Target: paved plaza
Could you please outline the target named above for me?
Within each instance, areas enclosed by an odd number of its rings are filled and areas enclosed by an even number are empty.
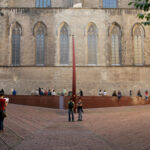
[[[67,110],[57,110],[46,108],[34,107],[10,104],[7,108],[7,112],[8,116],[5,122],[5,131],[2,133],[0,133],[0,150],[150,150],[150,105],[139,106],[125,107],[100,108],[98,109],[88,109],[84,110],[84,121],[82,122],[74,121],[76,122],[67,122]],[[77,113],[75,116],[77,121]]]

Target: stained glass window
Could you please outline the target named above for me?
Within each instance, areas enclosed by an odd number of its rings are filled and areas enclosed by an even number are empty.
[[[45,30],[43,26],[41,25],[40,24],[36,32],[36,64],[39,65],[44,65],[45,63]]]
[[[14,28],[12,30],[12,64],[15,65],[20,65],[20,42],[21,32],[21,28],[19,24],[16,24]]]
[[[112,30],[111,37],[111,51],[112,49],[111,53],[111,57],[112,65],[120,65],[121,63],[121,55],[122,57],[121,52],[121,35],[120,30],[118,26],[114,26]]]
[[[134,32],[134,64],[137,65],[142,65],[143,63],[143,47],[144,45],[143,40],[144,40],[141,30],[142,32],[142,27],[140,30],[140,27],[136,27],[135,31]]]
[[[60,64],[69,64],[69,35],[67,25],[63,25],[63,26],[60,31]]]
[[[97,36],[96,27],[93,25],[91,25],[88,30],[88,64],[97,64]]]

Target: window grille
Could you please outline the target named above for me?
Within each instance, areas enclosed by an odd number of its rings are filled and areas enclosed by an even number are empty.
[[[51,0],[36,0],[36,7],[39,8],[46,8],[51,7]]]
[[[137,27],[134,32],[134,64],[137,65],[142,65],[143,63],[143,37],[141,31],[139,27]]]
[[[88,30],[88,64],[97,64],[97,35],[96,28],[92,25],[91,25]]]
[[[103,8],[117,8],[117,0],[103,0]]]
[[[112,40],[111,38],[112,42],[111,40],[112,44],[111,42],[111,47],[112,51],[111,56],[112,65],[120,65],[121,63],[121,35],[119,27],[115,26],[112,31],[111,36]]]
[[[45,61],[45,34],[44,27],[41,26],[37,29],[36,34],[36,64],[39,65],[44,65]]]
[[[20,26],[16,24],[16,25],[12,30],[12,64],[15,65],[20,65],[20,43],[21,31],[21,27]]]
[[[61,28],[60,35],[60,64],[69,64],[69,37],[68,30],[66,25],[65,25]]]

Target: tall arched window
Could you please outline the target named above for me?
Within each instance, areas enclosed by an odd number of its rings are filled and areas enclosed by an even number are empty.
[[[103,0],[103,8],[117,8],[117,0]]]
[[[61,29],[60,32],[60,64],[69,64],[69,37],[68,28],[66,24],[64,24]]]
[[[16,23],[13,28],[12,31],[12,65],[20,65],[20,44],[21,30],[21,26],[17,23]]]
[[[120,65],[121,63],[122,56],[121,49],[121,32],[119,26],[115,25],[114,24],[111,32],[111,57],[112,65]]]
[[[88,29],[88,64],[97,64],[97,35],[96,26],[92,24]]]
[[[44,65],[45,63],[45,39],[46,29],[45,25],[41,23],[37,23],[34,30],[35,30],[34,32],[36,39],[36,64],[39,65]]]
[[[143,51],[144,47],[144,33],[143,28],[138,25],[139,26],[135,27],[133,34],[134,41],[133,39],[134,43],[134,64],[137,65],[143,65],[144,61],[143,56],[144,58],[143,53],[144,49]]]
[[[44,8],[51,7],[51,0],[36,0],[36,7],[39,8]]]

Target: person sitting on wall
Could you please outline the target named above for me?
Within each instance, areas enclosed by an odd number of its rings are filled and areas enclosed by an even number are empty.
[[[72,96],[72,91],[68,91],[68,96]]]
[[[52,94],[51,90],[49,88],[48,92],[48,96],[51,96]]]
[[[139,98],[142,99],[142,95],[140,90],[138,90],[137,95],[139,101]]]
[[[41,97],[42,94],[40,86],[39,89],[39,94]]]
[[[129,91],[129,96],[132,96],[132,90]]]
[[[145,99],[147,102],[149,98],[149,94],[147,90],[145,92]]]
[[[106,96],[107,96],[107,94],[106,90],[104,90],[103,95]]]
[[[45,97],[46,96],[48,96],[48,91],[46,89],[44,92]]]
[[[100,90],[99,89],[98,96],[103,96],[103,92]]]
[[[83,92],[82,89],[80,89],[79,94],[81,96],[83,96]]]
[[[1,92],[4,96],[5,94],[4,89],[1,89],[0,94]]]
[[[52,96],[56,96],[56,93],[54,89],[52,92]]]
[[[39,95],[39,91],[38,88],[35,92],[35,95],[38,96]]]
[[[12,94],[14,97],[17,93],[15,89],[14,90],[13,88]]]
[[[42,87],[41,91],[41,95],[44,96],[45,91]]]
[[[115,90],[112,95],[113,96],[117,96],[116,90]]]
[[[67,92],[66,88],[64,88],[62,94],[64,96],[68,95],[67,94]]]
[[[122,95],[121,91],[118,91],[118,96],[117,94],[118,99],[118,103],[119,102],[122,96]]]

